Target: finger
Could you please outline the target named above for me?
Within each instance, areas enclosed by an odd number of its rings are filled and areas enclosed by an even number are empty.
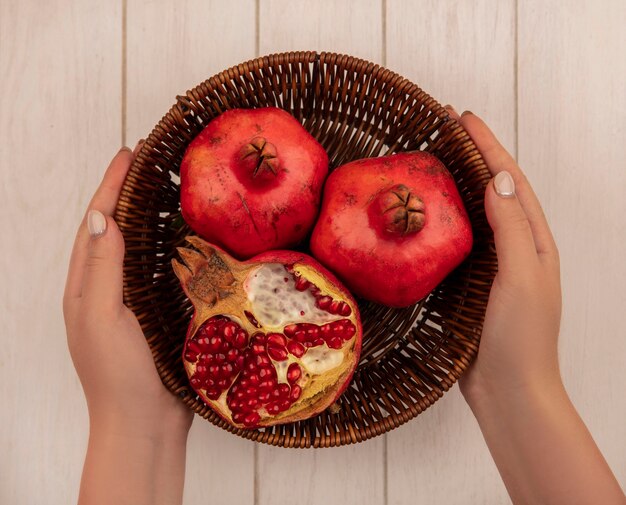
[[[486,189],[485,198],[485,209],[488,221],[494,233],[494,238],[498,260],[498,270],[504,272],[516,272],[524,271],[526,266],[538,260],[536,249],[529,220],[516,194],[514,180],[507,171],[501,171],[491,180]]]
[[[473,114],[466,111],[461,117],[460,121],[480,151],[491,173],[495,175],[504,170],[510,173],[515,183],[517,196],[530,224],[537,252],[541,254],[556,254],[557,248],[552,234],[538,199],[524,174],[511,155],[507,152],[484,122]]]
[[[105,215],[98,210],[93,209],[88,212],[87,223],[89,238],[87,248],[87,256],[83,275],[82,288],[82,298],[100,308],[107,308],[122,307],[123,279],[124,241],[122,235],[113,218]]]
[[[449,114],[449,116],[456,120],[460,122],[461,117],[458,113],[453,106],[448,104],[449,105],[444,106],[444,107]]]
[[[114,212],[122,185],[133,158],[130,149],[122,148],[112,160],[99,187],[93,197],[89,205],[89,209],[96,209],[106,215],[110,215]],[[64,299],[76,298],[81,296],[82,279],[87,255],[87,245],[89,241],[89,235],[87,229],[87,212],[79,227],[70,259]]]

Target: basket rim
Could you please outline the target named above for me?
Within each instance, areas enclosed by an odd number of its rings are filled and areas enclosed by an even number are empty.
[[[330,52],[302,51],[270,54],[251,59],[223,70],[176,97],[176,101],[152,130],[133,161],[125,181],[115,212],[115,220],[121,224],[126,222],[125,210],[133,195],[133,184],[143,176],[144,164],[152,150],[159,145],[162,137],[167,134],[170,119],[181,123],[194,108],[193,101],[203,92],[202,88],[224,87],[231,79],[277,65],[304,64],[355,65],[355,70],[390,83],[390,88],[416,100],[423,100],[427,107],[443,122],[448,123],[452,140],[460,146],[457,150],[458,156],[462,155],[476,165],[476,169],[484,173],[486,185],[490,175],[480,152],[461,124],[449,115],[448,111],[416,84],[387,68],[361,58]],[[245,439],[282,447],[331,447],[361,442],[390,431],[408,422],[433,404],[450,389],[467,368],[479,350],[477,342],[445,376],[440,378],[440,388],[433,396],[425,395],[418,401],[410,405],[399,414],[393,415],[389,412],[381,419],[373,420],[365,427],[354,427],[348,424],[348,438],[340,438],[340,433],[315,435],[313,441],[301,436],[299,445],[293,443],[296,437],[275,433],[267,437],[268,431],[239,429],[220,419],[215,419],[200,413],[188,385],[176,386],[168,382],[163,367],[158,365],[156,351],[150,346],[161,378],[168,389],[179,397],[193,411],[218,426]],[[124,283],[124,303],[128,299],[125,268]],[[340,412],[340,422],[344,421]]]

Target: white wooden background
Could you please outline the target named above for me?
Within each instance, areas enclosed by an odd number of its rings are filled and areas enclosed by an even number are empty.
[[[360,56],[383,64],[414,81],[439,100],[482,115],[521,162],[541,199],[561,250],[564,302],[561,347],[562,370],[568,390],[622,485],[626,485],[626,306],[626,2],[622,0],[365,0],[116,0],[0,0],[0,243],[0,504],[68,504],[76,499],[87,436],[87,416],[81,389],[67,352],[60,303],[74,230],[110,158],[124,142],[130,145],[148,133],[177,95],[222,69],[261,54],[292,49],[332,50]],[[298,451],[255,446],[197,419],[189,441],[185,503],[286,504],[507,504],[507,495],[467,406],[456,387],[433,407],[406,426],[360,445],[338,449]]]

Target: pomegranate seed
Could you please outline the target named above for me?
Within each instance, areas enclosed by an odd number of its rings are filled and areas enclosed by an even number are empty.
[[[239,424],[243,422],[243,421],[245,414],[241,412],[236,412],[238,413],[233,413],[232,418],[234,422]]]
[[[255,363],[251,361],[249,362],[248,362],[246,367],[248,371],[253,372],[255,372],[257,369],[257,367]]]
[[[292,402],[288,399],[281,400],[283,401],[278,402],[279,409],[281,412],[288,409],[290,407],[291,403]]]
[[[246,346],[248,338],[247,332],[244,332],[246,331],[242,329],[237,332],[237,334],[233,341],[233,345],[238,349],[242,349]]]
[[[249,377],[249,382],[251,385],[258,386],[260,382],[258,375],[253,375]]]
[[[211,350],[210,347],[210,338],[205,336],[200,336],[200,337],[196,339],[195,343],[198,347],[200,350],[200,352],[205,352]]]
[[[296,363],[292,363],[288,368],[286,376],[288,381],[292,384],[296,382],[301,376],[301,370],[300,366]]]
[[[272,345],[282,347],[280,346],[285,346],[287,342],[285,336],[279,333],[270,333],[267,337],[267,341],[268,345]]]
[[[265,346],[262,344],[254,344],[252,347],[252,352],[255,354],[261,354],[265,353]]]
[[[210,351],[218,351],[220,348],[222,343],[222,339],[218,336],[214,336],[210,338],[208,349]]]
[[[266,402],[269,400],[270,396],[270,392],[268,391],[263,391],[258,394],[258,398],[260,402]]]
[[[296,278],[295,285],[295,289],[299,291],[304,291],[310,287],[310,282],[303,278],[299,276]]]
[[[342,316],[344,316],[344,317],[348,316],[352,313],[352,309],[351,308],[346,302],[342,302],[338,313]]]
[[[255,396],[257,392],[257,388],[253,387],[248,387],[245,392],[246,396],[251,397]]]
[[[267,405],[266,409],[269,414],[277,414],[280,412],[280,408],[277,402],[274,402]]]
[[[227,352],[226,357],[228,362],[233,363],[236,361],[239,356],[239,352],[235,349],[231,349]]]
[[[253,337],[253,344],[264,344],[265,342],[265,335],[262,333],[256,333]]]
[[[305,331],[301,330],[299,330],[295,332],[293,336],[293,339],[299,342],[303,342],[305,341],[307,337]]]
[[[229,381],[226,379],[222,379],[217,382],[217,386],[222,389],[222,390],[227,388],[229,385]]]
[[[245,392],[241,390],[238,390],[235,394],[235,398],[239,400],[241,400],[245,398]]]
[[[188,342],[187,346],[188,350],[192,351],[198,354],[201,353],[201,349],[197,341],[192,340]]]
[[[206,395],[209,399],[213,400],[217,400],[221,395],[222,391],[218,387],[212,386],[214,387],[208,387],[206,390]]]
[[[196,374],[202,376],[206,375],[208,371],[208,367],[205,365],[201,363],[196,366]]]
[[[279,347],[269,346],[267,350],[268,353],[273,360],[278,361],[283,361],[287,358],[288,354],[286,348],[282,347]]]
[[[220,370],[220,367],[217,365],[213,364],[208,367],[208,374],[212,376],[214,376],[218,374]]]
[[[340,307],[342,302],[335,300],[333,300],[330,305],[328,311],[332,314],[338,314],[340,310]]]
[[[291,392],[289,398],[292,402],[295,402],[301,395],[302,391],[301,387],[297,385],[293,385],[291,389]]]
[[[187,349],[186,353],[185,351],[185,360],[191,362],[195,362],[198,356],[198,353],[190,349]]]
[[[251,398],[246,402],[245,406],[250,409],[253,409],[257,407],[259,402],[258,401],[256,398]]]
[[[234,369],[231,363],[225,363],[221,368],[220,373],[221,371],[221,377],[226,378],[230,377],[233,373]]]
[[[256,426],[260,419],[260,415],[256,412],[255,412],[248,414],[244,419],[242,423],[248,427],[252,427]]]
[[[232,342],[233,338],[237,332],[238,326],[233,322],[229,322],[224,325],[222,332],[227,341]]]
[[[245,361],[244,356],[239,356],[236,361],[235,363],[237,371],[243,369],[244,363]]]
[[[326,339],[333,333],[333,329],[330,323],[322,326],[320,329],[321,336],[325,339]]]
[[[312,346],[320,346],[324,344],[325,342],[326,341],[322,338],[320,337],[318,338],[317,338],[312,342]]]
[[[344,340],[348,340],[352,338],[356,332],[356,328],[352,322],[348,322],[345,326],[345,329],[341,336]]]
[[[288,342],[287,347],[288,351],[293,355],[299,358],[303,356],[306,350],[305,349],[303,345],[298,342],[293,341],[289,341],[291,342]]]
[[[261,354],[256,357],[256,361],[257,365],[261,366],[264,365],[268,365],[271,363],[269,357],[265,354]]]
[[[265,390],[271,390],[275,387],[276,383],[276,381],[274,378],[270,378],[263,381],[259,383],[259,388]]]
[[[341,348],[342,344],[342,342],[341,337],[337,336],[335,336],[331,338],[327,341],[328,348],[329,347],[333,349],[337,349]]]
[[[258,373],[259,378],[263,379],[272,377],[273,368],[265,367],[260,369],[259,374]]]
[[[308,325],[306,331],[307,336],[311,339],[313,339],[317,337],[319,333],[319,327],[315,325]]]
[[[311,293],[315,296],[319,295],[320,293],[320,289],[315,286],[313,286],[310,290]]]
[[[216,363],[221,364],[226,361],[226,357],[224,354],[220,353],[218,354],[216,354],[214,359]]]
[[[194,389],[198,389],[202,386],[203,382],[203,381],[200,377],[195,374],[190,378],[190,384]]]
[[[252,314],[248,311],[244,311],[244,313],[245,315],[252,325],[258,328],[260,327],[260,326],[257,320],[254,316],[253,314]]]
[[[293,337],[296,332],[297,330],[298,332],[298,325],[296,324],[290,324],[286,326],[285,326],[283,330],[286,336],[291,337]]]
[[[277,390],[278,391],[280,396],[282,397],[286,397],[289,395],[290,391],[290,387],[286,384],[282,383],[283,384],[279,384]]]

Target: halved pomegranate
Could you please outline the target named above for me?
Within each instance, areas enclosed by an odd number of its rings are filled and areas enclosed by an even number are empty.
[[[241,263],[198,237],[187,237],[187,241],[196,249],[184,248],[177,249],[185,265],[172,260],[174,270],[195,309],[187,334],[183,352],[183,362],[192,387],[204,401],[223,418],[237,427],[251,428],[292,422],[312,417],[330,406],[348,386],[360,355],[362,331],[357,304],[349,293],[332,274],[307,255],[290,251],[269,251]]]

